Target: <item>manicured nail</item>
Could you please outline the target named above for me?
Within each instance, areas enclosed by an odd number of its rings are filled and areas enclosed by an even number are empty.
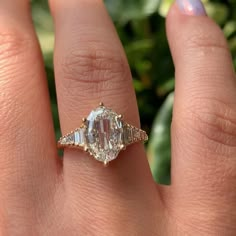
[[[206,15],[206,12],[203,3],[202,4],[201,0],[176,0],[176,2],[180,9],[184,14],[189,15],[197,16]]]

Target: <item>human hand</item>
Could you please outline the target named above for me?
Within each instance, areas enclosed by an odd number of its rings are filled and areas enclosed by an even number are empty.
[[[167,19],[167,32],[176,70],[176,87],[172,129],[172,183],[171,187],[156,185],[153,181],[142,144],[136,144],[131,146],[106,168],[79,150],[65,149],[63,162],[58,158],[42,56],[37,42],[30,15],[28,0],[0,0],[0,136],[0,235],[7,236],[49,236],[98,235],[106,236],[207,235],[236,235],[236,187],[236,87],[235,76],[229,51],[222,32],[205,14],[203,8],[197,0],[180,0],[171,9]],[[60,120],[63,135],[79,126],[81,118],[86,116],[100,101],[123,115],[130,124],[139,125],[138,111],[129,68],[122,48],[110,19],[101,0],[50,0],[51,10],[55,21],[56,41],[54,62]],[[183,8],[183,2],[190,8]]]

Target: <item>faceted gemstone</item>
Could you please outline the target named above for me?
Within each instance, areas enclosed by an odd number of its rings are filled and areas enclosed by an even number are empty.
[[[133,127],[132,127],[128,125],[127,124],[124,128],[123,138],[124,140],[124,144],[128,145],[129,144],[133,142],[133,134],[134,136],[133,131]]]
[[[88,151],[98,160],[106,163],[116,158],[123,147],[123,122],[116,113],[109,109],[102,106],[91,112],[87,119],[87,129],[85,134]]]
[[[127,125],[126,127],[124,127],[123,137],[124,143],[125,144],[129,144],[129,133]]]
[[[80,139],[80,145],[84,145],[86,143],[85,138],[85,128],[81,128],[83,129],[80,129],[79,133]]]
[[[73,134],[71,134],[67,136],[67,142],[71,144],[75,143],[74,142],[74,139]]]
[[[75,145],[79,145],[81,143],[80,138],[80,134],[78,130],[74,132],[74,138],[75,142],[74,143]]]
[[[64,137],[60,140],[60,144],[63,145],[69,145],[67,144],[72,145],[73,145],[74,141],[74,135],[72,134],[68,134],[68,135]]]
[[[81,128],[77,130],[74,132],[74,145],[77,146],[81,146],[85,144],[85,128]]]
[[[60,140],[60,144],[64,145],[68,142],[67,141],[66,137],[65,137]]]

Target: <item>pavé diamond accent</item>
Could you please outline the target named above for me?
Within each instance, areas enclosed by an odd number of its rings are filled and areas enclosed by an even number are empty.
[[[74,138],[72,133],[70,134],[69,134],[64,137],[63,137],[61,141],[62,145],[65,144],[73,145],[74,141]]]

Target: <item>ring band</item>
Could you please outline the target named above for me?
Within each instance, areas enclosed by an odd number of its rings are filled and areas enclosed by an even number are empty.
[[[106,165],[111,161],[117,158],[118,155],[121,150],[125,150],[128,145],[138,142],[144,142],[148,140],[146,132],[127,123],[123,119],[122,115],[118,115],[117,113],[106,107],[101,102],[98,108],[92,110],[87,118],[83,118],[81,127],[77,128],[73,131],[61,137],[58,142],[58,148],[76,148],[81,149],[87,152],[97,160],[104,163]]]

